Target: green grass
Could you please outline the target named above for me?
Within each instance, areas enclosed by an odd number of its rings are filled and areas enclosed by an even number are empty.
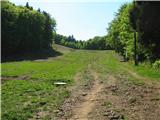
[[[141,64],[138,66],[134,66],[134,64],[130,62],[120,62],[119,56],[113,51],[108,52],[104,51],[105,52],[100,54],[102,55],[103,54],[103,56],[104,57],[100,57],[99,61],[97,61],[98,66],[96,66],[93,68],[97,70],[95,71],[99,71],[99,73],[103,74],[104,78],[101,78],[105,80],[106,78],[105,76],[109,75],[107,74],[113,75],[119,79],[124,79],[128,81],[129,83],[137,85],[141,85],[140,86],[145,84],[145,81],[143,81],[147,78],[149,80],[151,80],[160,81],[160,71],[152,68],[148,66],[141,65]],[[130,73],[130,72],[134,73],[132,74],[137,74],[139,76],[145,78],[143,79],[138,78],[134,76]]]
[[[56,59],[45,61],[30,61],[18,62],[14,62],[6,63],[2,64],[2,76],[8,76],[12,77],[19,76],[28,76],[32,79],[36,79],[44,81],[44,80],[49,81],[59,80],[68,81],[72,79],[73,75],[75,75],[76,72],[81,70],[85,68],[92,60],[94,56],[95,53],[91,53],[87,52],[86,53],[82,51],[77,51],[79,52],[73,52],[62,57],[58,59]]]
[[[69,94],[66,88],[62,87],[56,87],[54,84],[55,81],[63,81],[67,83],[67,86],[70,86],[74,84],[74,82],[73,78],[75,74],[86,69],[87,65],[90,64],[95,57],[97,53],[95,52],[79,51],[75,51],[77,52],[72,52],[65,55],[56,59],[45,61],[31,61],[15,62],[3,63],[2,66],[2,76],[5,77],[15,77],[19,78],[22,76],[28,76],[27,80],[10,80],[3,82],[2,87],[2,119],[9,119],[7,120],[17,119],[21,120],[22,119],[26,119],[29,117],[33,117],[33,116],[40,108],[47,109],[47,111],[52,112]],[[40,104],[42,103],[46,103],[44,105]]]
[[[95,70],[104,75],[111,74],[121,74],[129,76],[129,80],[135,83],[142,83],[142,81],[130,76],[127,70],[128,69],[135,72],[140,75],[155,80],[159,80],[160,76],[160,72],[148,67],[139,66],[137,67],[133,66],[132,64],[121,62],[117,59],[119,57],[112,51],[95,51],[75,50],[71,50],[66,53],[62,56],[44,61],[28,61],[14,62],[2,63],[1,68],[2,66],[2,77],[17,77],[17,80],[7,80],[2,83],[2,119],[7,120],[25,120],[29,118],[34,116],[37,112],[41,110],[45,112],[49,113],[48,117],[54,117],[55,115],[53,111],[63,102],[65,98],[69,96],[69,93],[66,88],[74,85],[74,76],[79,72],[85,72],[89,64],[93,65],[92,68],[97,69]],[[55,81],[63,81],[67,83],[67,87],[55,86],[54,83]],[[21,80],[20,78],[23,76],[27,76],[27,79]],[[60,48],[63,49],[65,48]]]
[[[16,119],[21,120],[25,120],[30,117],[32,117],[33,114],[38,111],[39,108],[43,107],[44,112],[46,106],[48,110],[52,110],[52,109],[57,107],[58,103],[59,105],[61,101],[64,97],[67,97],[69,93],[62,87],[56,87],[51,84],[49,84],[42,82],[33,82],[22,80],[12,80],[3,84],[2,85],[2,119],[7,120],[12,120]]]
[[[154,80],[160,80],[160,70],[157,70],[153,68],[150,66],[142,66],[144,65],[134,66],[132,65],[133,70],[135,71],[139,74],[145,77],[147,77]]]
[[[112,107],[112,102],[108,101],[106,102],[104,102],[103,105],[104,106],[108,108]]]
[[[160,81],[160,70],[157,70],[151,67],[151,66],[139,64],[139,66],[133,66],[135,65],[131,62],[120,62],[120,60],[118,60],[118,56],[119,55],[115,54],[116,53],[112,51],[107,54],[101,59],[99,64],[103,64],[103,66],[105,66],[108,70],[108,71],[112,73],[116,73],[127,74],[129,69],[131,71],[132,71],[141,76],[144,77],[148,78],[148,79]]]

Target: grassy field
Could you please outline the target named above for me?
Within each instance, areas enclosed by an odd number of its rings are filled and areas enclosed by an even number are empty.
[[[70,94],[67,89],[67,88],[75,85],[74,77],[77,73],[85,71],[89,65],[93,65],[96,63],[95,69],[101,73],[101,72],[117,73],[121,74],[122,73],[130,74],[129,70],[130,71],[134,72],[139,75],[147,78],[153,80],[160,80],[160,72],[149,67],[145,67],[141,66],[136,67],[129,63],[120,62],[118,58],[120,57],[112,51],[98,51],[76,50],[64,48],[62,46],[59,50],[59,45],[56,49],[63,53],[63,55],[58,57],[52,58],[45,60],[26,61],[16,62],[7,62],[1,64],[2,70],[2,118],[4,120],[25,120],[29,118],[35,118],[35,113],[41,114],[41,111],[43,111],[43,114],[54,113],[49,116],[44,115],[46,120],[48,117],[52,117],[56,116],[56,112],[57,108],[61,105],[65,98],[69,97]],[[54,83],[56,81],[62,81],[67,83],[66,87],[62,86],[55,86]],[[136,83],[136,79],[130,79]],[[103,68],[99,67],[103,65]]]

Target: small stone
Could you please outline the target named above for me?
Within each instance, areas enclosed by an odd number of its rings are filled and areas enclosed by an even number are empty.
[[[115,116],[111,116],[110,120],[117,120],[121,117],[118,115],[113,115]]]
[[[87,94],[88,93],[83,93],[82,96],[86,96]]]
[[[119,119],[120,118],[121,119],[125,119],[124,115],[120,115]]]
[[[59,110],[55,110],[54,113],[59,113],[61,111]]]
[[[40,117],[38,113],[36,116],[36,119],[40,119]]]
[[[126,92],[127,97],[130,93],[128,92]]]
[[[105,83],[102,81],[100,81],[100,83]]]
[[[129,99],[129,103],[135,103],[137,101],[135,97],[130,97]]]
[[[75,117],[75,119],[79,119],[79,117]]]
[[[107,111],[105,114],[104,112],[104,116],[109,116],[109,113]]]
[[[156,97],[158,98],[151,98],[151,101],[159,101],[160,99],[160,98]]]
[[[64,115],[64,113],[62,112],[58,112],[58,114],[57,114],[59,117]]]
[[[63,109],[61,108],[59,108],[59,111],[63,111]]]
[[[138,109],[135,109],[133,110],[134,112],[139,111]]]
[[[94,101],[94,99],[90,99],[90,101]]]

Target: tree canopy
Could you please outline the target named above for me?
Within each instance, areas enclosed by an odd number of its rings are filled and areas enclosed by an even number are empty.
[[[124,56],[125,59],[133,59],[134,53],[134,39],[133,32],[136,31],[138,40],[136,44],[138,45],[137,49],[138,57],[140,61],[146,60],[154,61],[160,58],[160,40],[159,42],[160,36],[159,37],[160,29],[160,18],[159,14],[160,8],[160,3],[151,1],[135,1],[131,3],[127,3],[122,5],[119,9],[114,18],[109,25],[107,29],[107,34],[104,36],[96,36],[93,38],[86,41],[76,40],[73,35],[68,36],[60,35],[55,32],[56,23],[55,19],[51,17],[52,16],[45,11],[41,11],[40,9],[34,10],[27,1],[26,6],[18,6],[8,1],[1,1],[2,34],[2,57],[14,54],[30,52],[51,48],[53,43],[60,44],[69,47],[77,49],[103,50],[112,49]]]
[[[36,10],[33,10],[33,8],[29,6],[29,3],[26,4],[26,6],[17,6],[14,4],[8,1],[1,1],[1,8],[2,28],[2,56],[7,56],[13,54],[23,53],[37,51],[41,49],[46,49],[50,47],[53,41],[53,33],[55,30],[56,23],[54,19],[46,12],[45,11],[41,12]]]
[[[130,12],[130,21],[133,29],[137,31],[139,36],[139,45],[142,49],[143,47],[143,53],[144,57],[150,60],[155,60],[159,58],[160,58],[160,35],[159,37],[160,29],[160,17],[159,13],[160,9],[160,3],[155,1],[137,1],[135,2],[134,2],[133,6]]]
[[[160,8],[160,3],[158,2],[151,2],[153,1],[148,2],[140,1],[135,1],[137,2],[128,3],[121,6],[114,18],[107,29],[108,30],[107,39],[108,42],[115,50],[117,52],[124,56],[127,59],[132,59],[134,55],[134,38],[133,34],[135,30],[137,34],[137,49],[138,57],[139,61],[147,60],[154,61],[160,58],[160,41],[159,43],[160,35],[159,37],[160,30],[160,26],[159,28],[160,22],[160,18],[159,14]]]
[[[73,35],[67,37],[62,35],[56,34],[55,35],[54,39],[56,44],[58,44],[73,48],[78,49],[83,49],[98,50],[103,50],[112,49],[110,45],[107,43],[106,36],[96,36],[93,38],[86,41],[82,40],[84,41],[80,40],[76,40]]]

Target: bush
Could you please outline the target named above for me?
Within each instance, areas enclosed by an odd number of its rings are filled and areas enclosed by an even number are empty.
[[[160,68],[160,60],[158,60],[153,63],[153,68],[157,68],[156,69]]]

